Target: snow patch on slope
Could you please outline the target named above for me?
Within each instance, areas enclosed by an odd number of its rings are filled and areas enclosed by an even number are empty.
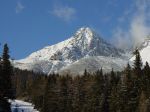
[[[9,101],[11,102],[11,111],[14,112],[40,112],[38,111],[35,109],[34,110],[34,105],[31,103],[26,102],[19,100],[13,100]]]
[[[146,39],[145,40],[141,45],[139,48],[139,50],[143,64],[145,64],[147,60],[148,63],[150,63],[150,38],[148,38]],[[129,60],[134,61],[135,60],[135,56],[134,56]]]
[[[110,57],[98,56],[93,56],[91,57],[92,56],[83,58],[69,66],[67,66],[63,68],[60,70],[60,74],[64,74],[68,73],[76,75],[79,74],[79,75],[84,73],[85,68],[88,72],[93,72],[97,70],[102,68],[104,73],[107,73],[111,71],[113,67],[114,72],[115,71],[119,71],[123,70],[125,66],[126,66],[128,61],[127,59],[123,59],[114,57]]]

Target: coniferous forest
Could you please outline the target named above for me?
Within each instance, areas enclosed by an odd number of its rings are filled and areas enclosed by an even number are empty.
[[[35,106],[40,112],[150,112],[150,68],[148,63],[142,65],[142,61],[138,49],[134,53],[136,57],[134,61],[133,65],[127,64],[126,68],[121,72],[114,72],[113,69],[110,73],[104,74],[102,68],[93,73],[88,73],[86,69],[83,75],[77,75],[73,77],[71,75],[67,74],[64,75],[54,74],[47,75],[42,73],[36,73],[32,71],[22,70],[16,69],[18,68],[13,68],[10,62],[9,51],[7,44],[5,44],[2,56],[0,60],[0,111],[3,110],[2,112],[8,112],[10,111],[8,99],[13,99],[15,98],[30,102],[32,102]]]

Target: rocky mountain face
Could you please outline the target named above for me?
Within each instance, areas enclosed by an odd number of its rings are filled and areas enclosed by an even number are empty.
[[[123,68],[126,62],[127,62],[127,58],[125,58],[124,53],[122,50],[116,48],[112,45],[108,43],[104,40],[94,31],[87,27],[83,27],[85,28],[81,28],[70,38],[57,44],[50,46],[48,46],[40,50],[33,53],[24,59],[19,60],[15,60],[13,63],[15,67],[22,69],[32,70],[34,71],[48,73],[59,72],[63,71],[64,72],[65,70],[71,72],[75,70],[79,72],[79,73],[83,73],[84,69],[88,69],[89,71],[94,70],[97,68],[103,67],[104,71],[108,71],[112,69],[112,65],[115,65],[114,70],[119,70],[115,68]],[[77,64],[80,69],[77,70]],[[82,65],[81,69],[80,65]],[[81,63],[83,64],[78,64]]]

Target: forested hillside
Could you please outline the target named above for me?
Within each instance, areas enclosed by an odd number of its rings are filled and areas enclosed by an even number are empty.
[[[39,73],[39,74],[27,71],[21,71],[17,69],[15,71],[17,90],[16,88],[17,97],[25,99],[25,100],[33,102],[36,106],[41,112],[149,112],[150,110],[150,98],[149,100],[150,94],[150,68],[147,62],[143,69],[142,66],[141,59],[138,50],[135,51],[136,58],[132,67],[128,64],[124,71],[120,72],[114,72],[112,68],[112,72],[104,75],[102,69],[101,69],[94,73],[89,73],[85,70],[84,74],[81,76],[77,76],[73,77],[68,74],[61,76],[57,74],[51,74],[48,76]]]
[[[55,74],[51,74],[48,76],[45,74],[39,73],[35,73],[31,71],[22,70],[16,69],[12,69],[13,71],[12,86],[10,87],[15,88],[15,95],[17,99],[21,99],[25,101],[32,102],[35,106],[40,112],[149,112],[150,110],[150,68],[148,63],[142,68],[142,63],[140,55],[138,49],[134,53],[136,58],[135,58],[133,66],[127,65],[125,69],[121,72],[115,72],[112,70],[109,74],[104,74],[102,68],[94,73],[89,73],[85,70],[84,75],[77,75],[73,77],[68,74],[63,75]],[[9,80],[2,77],[7,75],[2,68],[0,76],[1,80],[0,82],[4,80]],[[1,66],[4,66],[4,52],[1,62]],[[4,88],[5,86],[7,89],[6,83],[5,85],[1,83],[0,87]],[[5,95],[2,91],[1,94]],[[1,98],[5,98],[2,95]]]

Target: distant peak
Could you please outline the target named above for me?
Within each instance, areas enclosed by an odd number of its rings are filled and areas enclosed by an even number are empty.
[[[79,37],[84,37],[87,38],[92,39],[96,37],[100,37],[99,36],[94,30],[89,27],[80,27],[82,28],[78,29],[75,35]],[[79,36],[79,35],[80,35],[81,36]]]
[[[83,40],[85,42],[91,43],[91,42],[95,37],[96,35],[92,29],[88,27],[82,27],[78,30],[77,31],[75,34],[74,38],[76,38],[78,40]]]
[[[82,27],[77,31],[80,32],[95,32],[89,27]]]

